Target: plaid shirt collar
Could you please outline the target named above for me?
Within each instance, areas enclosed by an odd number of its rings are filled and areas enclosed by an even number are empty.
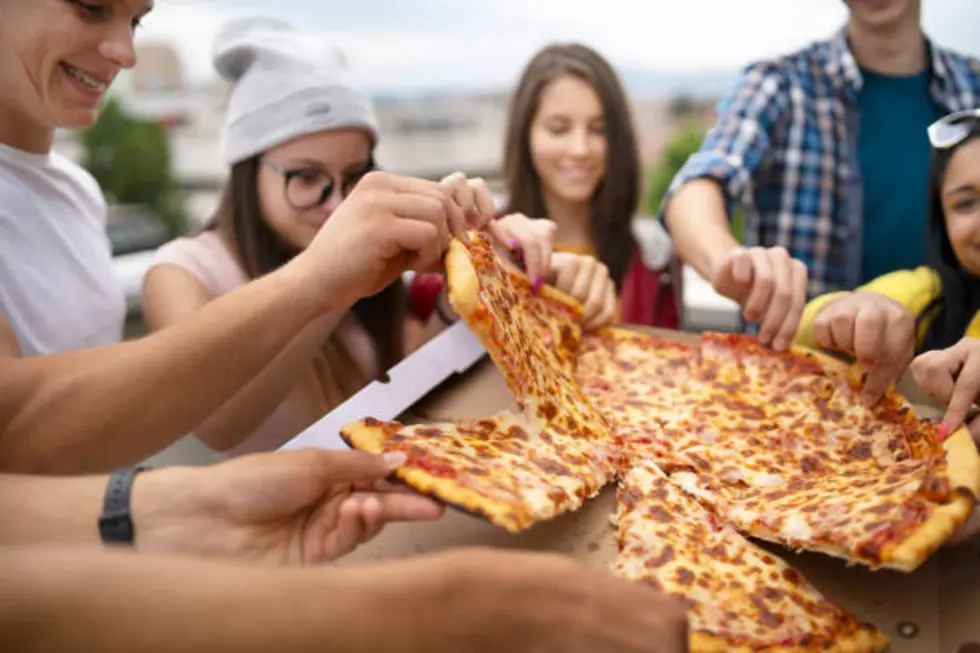
[[[936,46],[926,37],[932,81],[930,88],[933,98],[950,112],[966,109],[973,106],[973,97],[969,80],[964,79],[956,67],[951,64],[949,52]],[[849,101],[856,102],[863,84],[863,77],[849,45],[846,26],[839,30],[829,43],[829,54],[824,69],[825,73],[838,89],[842,90]]]

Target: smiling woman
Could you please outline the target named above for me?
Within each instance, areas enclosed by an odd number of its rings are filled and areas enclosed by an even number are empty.
[[[652,220],[635,220],[639,197],[640,169],[635,132],[627,96],[613,67],[597,52],[583,44],[553,44],[540,50],[526,66],[511,99],[504,156],[504,175],[508,196],[505,212],[550,219],[557,224],[556,249],[595,255],[605,267],[620,293],[621,321],[666,327],[678,327],[678,309],[667,271],[672,255],[672,244],[663,229]]]
[[[114,273],[109,245],[105,236],[106,203],[95,181],[87,172],[51,150],[56,129],[86,129],[95,122],[106,93],[119,71],[135,64],[133,32],[153,4],[147,0],[0,0],[0,122],[0,260],[5,274],[0,275],[0,316],[10,321],[19,351],[26,355],[46,354],[118,341],[123,333],[124,301]]]

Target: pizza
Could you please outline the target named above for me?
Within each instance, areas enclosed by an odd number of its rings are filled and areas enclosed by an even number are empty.
[[[747,652],[752,651],[886,651],[889,642],[882,633],[829,601],[798,572],[783,561],[748,541],[733,528],[676,486],[651,460],[638,461],[625,475],[618,492],[617,524],[620,549],[612,570],[620,577],[653,585],[682,601],[687,606],[691,651]]]
[[[965,428],[946,439],[936,426],[919,419],[908,403],[894,390],[872,407],[860,400],[861,370],[825,355],[797,349],[777,354],[749,336],[706,333],[696,345],[614,327],[583,336],[579,325],[581,310],[573,300],[547,285],[536,292],[526,275],[502,262],[484,235],[453,241],[446,259],[450,302],[485,346],[515,396],[519,410],[453,423],[412,425],[368,419],[344,426],[342,436],[354,448],[377,453],[403,452],[407,460],[395,473],[407,485],[514,533],[578,508],[607,484],[619,482],[617,516],[619,551],[612,572],[625,578],[654,585],[686,602],[691,626],[691,651],[885,651],[887,637],[831,602],[784,561],[747,539],[752,536],[790,548],[821,552],[872,568],[915,569],[965,521],[980,490],[980,458]]]
[[[910,405],[893,390],[873,407],[862,402],[858,369],[826,356],[799,350],[777,353],[760,345],[756,339],[743,335],[703,334],[699,348],[627,331],[609,329],[584,341],[577,372],[584,389],[626,443],[628,458],[652,458],[671,480],[746,534],[797,549],[819,551],[865,565],[911,571],[931,555],[970,515],[980,473],[976,452],[965,429],[941,443],[937,426],[917,418]]]
[[[406,454],[407,462],[395,473],[415,489],[485,518],[513,533],[577,507],[608,484],[619,471],[619,447],[608,424],[579,388],[574,372],[579,341],[581,309],[575,301],[549,286],[536,293],[526,275],[502,265],[486,236],[474,233],[466,243],[454,239],[446,260],[451,300],[455,310],[469,323],[503,373],[522,410],[520,414],[504,413],[465,423],[412,426],[369,419],[343,427],[341,435],[353,448],[379,453],[399,451]]]
[[[607,422],[586,397],[575,376],[575,366],[581,333],[581,307],[571,298],[546,285],[537,293],[524,273],[504,267],[493,249],[487,236],[481,233],[473,233],[467,242],[452,240],[446,259],[450,303],[482,342],[497,366],[503,373],[518,403],[532,422],[548,425],[575,437],[611,443],[611,431]]]
[[[467,423],[410,425],[368,419],[343,427],[342,436],[353,448],[376,453],[402,452],[407,460],[395,473],[400,479],[417,490],[471,514],[478,515],[511,532],[519,532],[538,522],[579,507],[605,485],[618,468],[602,443],[573,437],[547,426],[535,428],[524,415],[505,412]]]

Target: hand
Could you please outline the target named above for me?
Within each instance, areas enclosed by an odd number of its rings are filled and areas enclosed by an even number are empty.
[[[943,420],[951,432],[960,427],[966,419],[974,403],[980,395],[980,339],[965,337],[954,345],[944,350],[925,352],[912,361],[911,370],[915,381],[922,390],[940,403],[948,406]],[[980,415],[970,420],[968,427],[975,441],[980,443]]]
[[[551,263],[556,225],[553,221],[546,219],[533,219],[516,212],[489,223],[489,230],[494,239],[504,245],[520,260],[527,275],[532,281],[536,289],[546,281],[551,271]]]
[[[424,271],[439,263],[452,236],[464,237],[469,225],[450,189],[434,182],[372,171],[362,179],[326,222],[308,248],[294,259],[292,265],[301,267],[300,279],[313,279],[311,290],[325,309],[348,307],[362,297],[374,295],[392,282],[406,269]]]
[[[616,317],[617,298],[615,286],[605,265],[592,256],[563,253],[554,253],[551,258],[551,276],[556,287],[579,301],[583,308],[583,328],[588,331],[594,330],[610,324]]]
[[[418,559],[416,564],[429,566],[417,575],[432,580],[432,590],[418,594],[418,586],[404,590],[415,596],[414,611],[423,619],[428,615],[454,627],[416,627],[414,631],[429,639],[418,650],[446,651],[533,653],[539,651],[561,651],[567,653],[680,653],[688,650],[687,620],[682,604],[648,585],[626,581],[555,554],[513,552],[498,550],[471,549]],[[385,574],[389,583],[399,583],[393,568]]]
[[[375,536],[387,521],[439,519],[444,509],[428,499],[390,486],[383,481],[404,459],[376,456],[364,452],[309,449],[300,451],[257,454],[238,458],[209,467],[153,469],[137,477],[133,490],[133,509],[138,549],[240,557],[292,564],[312,564],[340,557]]]
[[[766,345],[771,345],[779,351],[790,347],[806,303],[807,270],[803,262],[791,258],[783,247],[766,248],[756,247],[748,249],[739,247],[730,251],[727,256],[714,266],[710,281],[716,291],[742,305],[745,319],[750,322],[760,322],[759,341]]]
[[[901,304],[881,294],[872,292],[853,292],[831,301],[822,309],[814,320],[813,333],[816,343],[823,348],[842,352],[851,355],[869,372],[864,384],[863,393],[869,402],[875,403],[906,369],[915,352],[915,320]]]
[[[469,226],[475,229],[480,229],[485,225],[493,221],[495,214],[493,196],[486,181],[481,178],[468,179],[464,173],[456,172],[447,176],[440,181],[440,185],[447,189],[467,220]]]

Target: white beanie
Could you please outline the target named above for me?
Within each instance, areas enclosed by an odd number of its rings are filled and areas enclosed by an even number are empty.
[[[352,81],[342,51],[327,44],[323,36],[295,31],[288,23],[273,18],[245,18],[228,21],[220,31],[213,46],[213,62],[218,74],[234,84],[222,133],[221,146],[224,160],[231,165],[298,137],[323,131],[354,127],[364,128],[376,144],[378,136],[377,121],[369,96]]]

